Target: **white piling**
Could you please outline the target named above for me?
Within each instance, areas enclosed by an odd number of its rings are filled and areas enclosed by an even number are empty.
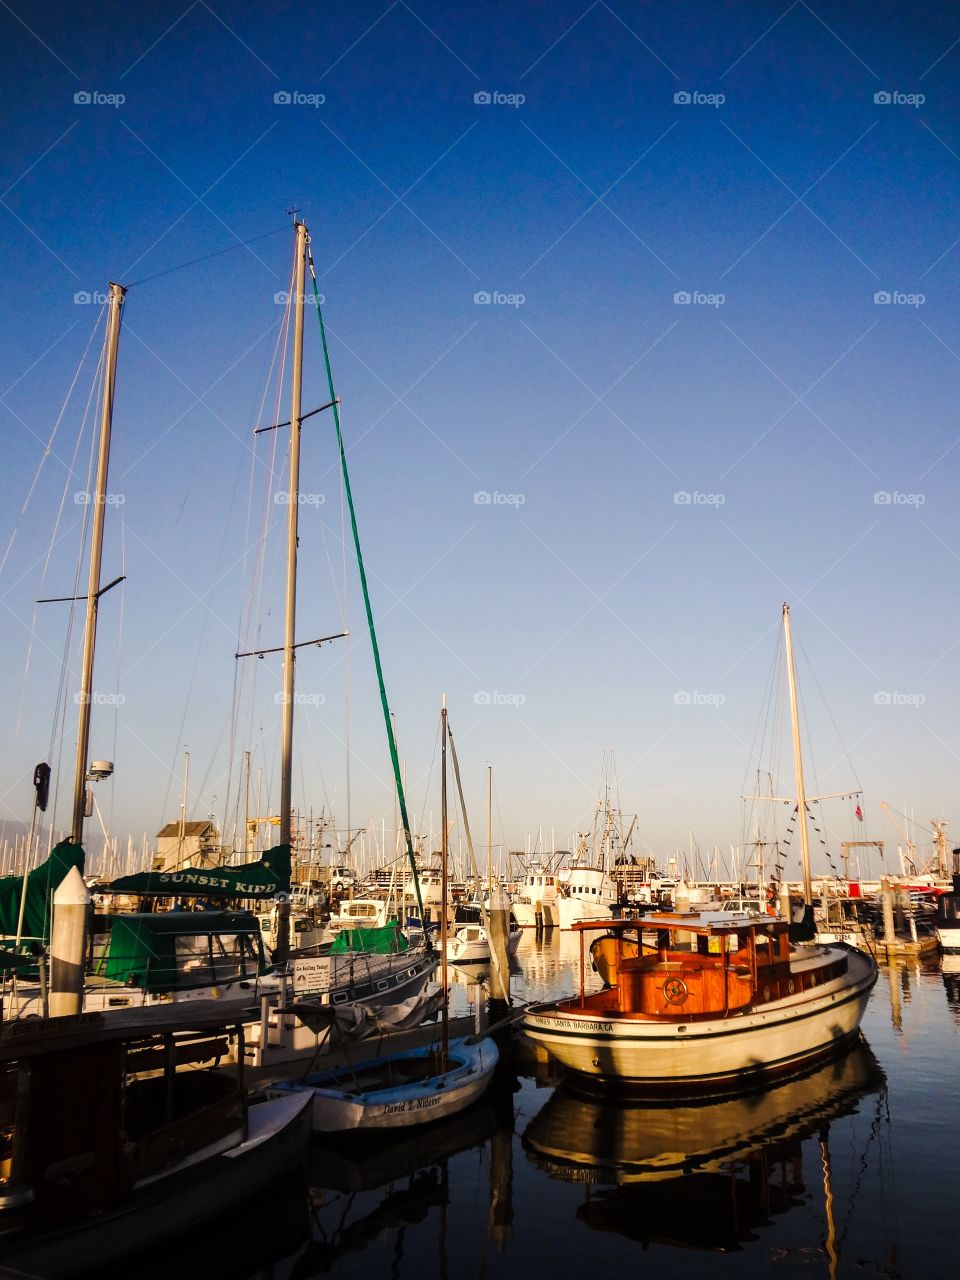
[[[53,919],[50,952],[51,962],[49,1003],[51,1016],[70,1016],[82,1012],[84,977],[86,922],[91,899],[79,870],[73,866],[53,895]]]

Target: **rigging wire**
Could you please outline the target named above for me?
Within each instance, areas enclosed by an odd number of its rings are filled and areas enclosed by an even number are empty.
[[[236,244],[232,244],[181,264],[163,270],[133,282],[125,287],[129,290],[134,288],[207,261],[289,230],[291,225],[288,223],[283,226],[240,242]]]
[[[842,755],[856,783],[856,789],[862,797],[863,787],[832,711],[817,677],[816,672],[803,647],[799,641],[797,646],[805,662],[805,669],[811,676],[841,749]],[[829,863],[835,875],[839,873],[826,842],[820,837],[826,851]],[[804,712],[804,722],[809,744],[811,740],[806,715]],[[820,781],[814,766],[813,772],[817,782],[817,789],[820,790]],[[829,831],[825,813],[823,819],[824,828]],[[813,757],[812,745],[808,746],[812,760]]]
[[[780,677],[782,658],[782,626],[778,633],[772,659],[766,680],[745,770],[740,790],[742,795],[747,789],[747,779],[755,758],[761,768],[767,748],[768,736],[772,748],[778,737],[779,713],[779,701],[782,684]],[[742,800],[742,820],[741,843],[748,845],[751,839],[751,827],[760,825],[757,821],[759,797],[756,792],[752,798]],[[771,794],[775,794],[774,785],[774,770],[770,768]]]
[[[261,424],[276,372],[275,421],[279,421],[295,276],[292,264],[287,301],[277,335],[254,424],[254,444],[251,455],[241,572],[241,581],[248,583],[245,603],[241,602],[237,627],[237,652],[253,649],[259,642],[259,620],[262,597],[266,551],[271,518],[270,490],[276,475],[277,433],[273,431],[268,465],[259,459],[256,452],[257,429]],[[247,664],[235,660],[232,692],[226,791],[224,814],[228,813],[233,785],[233,772],[238,750],[238,733],[244,701],[249,698],[245,742],[253,743],[258,659],[248,677]],[[264,469],[265,490],[262,528],[255,539],[252,534],[254,520],[257,465]],[[242,770],[238,781],[235,813],[238,821],[242,797]],[[258,745],[263,736],[263,729],[257,735]],[[254,556],[252,573],[250,567],[251,552]],[[251,771],[255,754],[251,749]]]
[[[66,727],[66,691],[70,652],[77,613],[78,600],[74,598],[70,604],[52,728],[49,758],[53,764],[53,745],[56,741],[56,763],[54,767],[54,791],[50,822],[51,831],[55,828],[59,797],[62,757]],[[84,552],[92,514],[92,504],[86,503],[81,518],[81,532],[75,569],[72,597],[78,596],[82,579]],[[91,493],[97,450],[97,432],[91,429],[86,484],[86,493]],[[99,395],[105,375],[105,359],[101,357],[88,401],[88,411],[95,392]],[[85,429],[86,416],[81,427],[81,436]]]
[[[19,521],[25,515],[45,464],[52,451],[54,442],[92,345],[106,310],[105,304],[100,310],[95,320],[81,357],[68,388],[65,398],[47,441],[15,523],[6,548],[0,561],[0,575],[2,572],[19,529]],[[73,473],[72,464],[68,474],[67,483]],[[74,460],[77,455],[75,445]]]
[[[125,581],[121,581],[119,595],[117,645],[115,665],[113,730],[111,759],[116,760],[120,718],[120,681],[122,665],[124,632],[126,586]],[[120,573],[125,580],[126,574],[126,549],[124,505],[120,505],[119,516]],[[109,825],[111,832],[114,828],[115,804],[116,793],[113,775],[110,776]]]
[[[43,563],[37,594],[42,594],[53,552],[60,539],[59,531],[66,506],[67,497],[75,472],[75,468],[94,396],[98,388],[104,359],[102,351],[91,382],[86,404],[75,441],[56,516]],[[91,333],[36,471],[4,555],[4,563],[18,531],[20,518],[26,511],[43,467],[64,416],[105,310],[103,307],[92,328]],[[22,722],[24,702],[31,664],[34,639],[37,633],[38,603],[34,601],[25,664],[23,671],[15,730],[15,741],[19,740]],[[53,737],[51,737],[50,754],[53,749]],[[61,684],[64,673],[61,666]],[[16,582],[7,589],[12,590]]]

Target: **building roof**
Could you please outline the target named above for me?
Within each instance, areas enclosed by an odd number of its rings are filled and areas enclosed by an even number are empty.
[[[202,821],[188,821],[183,824],[183,833],[185,837],[193,837],[205,835],[209,833],[218,834],[216,827],[210,820]],[[180,838],[181,824],[177,821],[166,824],[157,834],[157,838]]]

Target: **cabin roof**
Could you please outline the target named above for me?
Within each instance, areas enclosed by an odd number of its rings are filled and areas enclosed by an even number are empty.
[[[741,933],[748,929],[755,931],[769,931],[775,926],[786,923],[769,917],[758,917],[728,913],[713,912],[702,915],[696,912],[684,913],[659,912],[635,918],[609,919],[593,919],[576,922],[570,927],[581,932],[591,931],[620,932],[630,928],[647,929],[670,929],[702,934],[726,934]]]

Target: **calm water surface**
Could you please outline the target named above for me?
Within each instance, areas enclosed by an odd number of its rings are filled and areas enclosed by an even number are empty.
[[[750,1098],[693,1107],[620,1104],[561,1085],[529,1060],[504,1073],[488,1101],[443,1126],[404,1140],[312,1150],[305,1191],[295,1182],[257,1207],[256,1218],[272,1227],[258,1255],[250,1253],[251,1229],[239,1256],[206,1266],[204,1274],[289,1279],[318,1275],[353,1278],[400,1277],[594,1276],[614,1273],[741,1280],[744,1276],[823,1277],[925,1277],[953,1272],[955,1217],[960,1209],[960,974],[943,973],[938,961],[883,968],[863,1023],[865,1046],[814,1073]],[[578,942],[568,933],[539,940],[529,931],[521,942],[513,990],[526,999],[573,992],[578,976]],[[472,992],[458,983],[454,1010],[467,1011]]]

